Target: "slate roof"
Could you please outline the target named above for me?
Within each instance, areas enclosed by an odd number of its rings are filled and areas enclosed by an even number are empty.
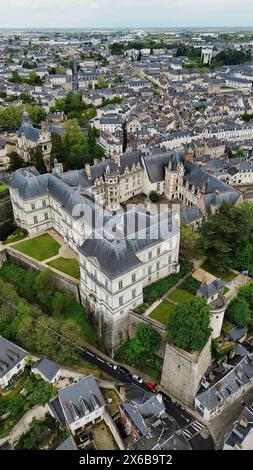
[[[158,400],[157,395],[154,394],[148,391],[143,390],[142,388],[137,385],[133,384],[125,384],[125,391],[127,399],[133,403],[136,408],[141,414],[144,418],[148,418],[161,413],[166,410],[165,409],[163,402]]]
[[[157,218],[146,213],[138,212],[132,210],[114,217],[111,221],[107,219],[107,226],[95,231],[90,238],[85,240],[83,244],[79,249],[82,254],[89,258],[96,258],[102,271],[111,279],[117,278],[123,274],[136,268],[142,264],[136,254],[150,246],[155,245],[168,238],[168,233],[171,233],[171,226],[172,222],[171,215],[166,213]]]
[[[244,408],[231,432],[227,438],[225,444],[233,448],[237,445],[243,444],[243,443],[247,437],[251,437],[251,449],[253,449],[253,403],[252,405]],[[241,424],[244,420],[245,425]]]
[[[224,287],[225,287],[225,283],[219,279],[217,279],[209,283],[203,284],[198,290],[198,295],[200,295],[209,299],[214,296],[218,294],[219,290]]]
[[[0,337],[0,377],[2,378],[3,377],[25,358],[28,354],[26,351],[13,343],[1,336]]]
[[[238,363],[230,370],[217,382],[208,389],[197,395],[196,399],[202,403],[202,405],[210,411],[214,410],[220,406],[233,394],[237,392],[240,387],[249,383],[253,378],[253,353],[252,353],[239,359]]]
[[[68,423],[71,424],[87,414],[91,413],[96,409],[105,406],[105,402],[103,397],[97,384],[95,379],[91,374],[77,382],[72,384],[63,389],[59,390],[58,394],[59,400],[65,416]]]
[[[180,149],[176,149],[172,152],[158,153],[154,155],[143,156],[143,160],[149,179],[153,183],[160,182],[164,180],[165,176],[165,167],[171,162],[171,168],[173,172],[176,168],[178,163],[182,162],[183,156],[183,151]]]
[[[44,358],[45,359],[40,360],[38,364],[37,364],[32,368],[38,370],[40,373],[50,381],[54,379],[54,378],[61,368],[59,365],[52,361],[48,359]]]
[[[58,451],[62,450],[66,451],[67,450],[77,450],[77,447],[74,440],[72,436],[68,436],[55,450],[59,450]]]

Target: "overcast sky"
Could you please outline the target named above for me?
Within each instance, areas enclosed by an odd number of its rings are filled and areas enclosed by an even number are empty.
[[[253,26],[253,0],[0,0],[0,28],[24,27],[82,27],[86,28],[121,27],[167,27],[190,26]]]

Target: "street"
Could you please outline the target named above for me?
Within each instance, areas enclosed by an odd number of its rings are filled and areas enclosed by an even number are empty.
[[[191,415],[182,408],[171,401],[170,397],[161,390],[165,407],[168,414],[175,419],[191,446],[195,450],[210,450],[214,449],[213,441],[204,425],[198,421]],[[107,361],[103,358],[87,350],[83,350],[80,355],[83,359],[97,366],[101,370],[107,373],[107,374],[123,383],[132,383],[140,387],[145,390],[148,390],[144,382],[141,384],[130,375],[123,374],[118,370],[113,368],[114,363]],[[202,433],[206,435],[206,437],[202,437]]]

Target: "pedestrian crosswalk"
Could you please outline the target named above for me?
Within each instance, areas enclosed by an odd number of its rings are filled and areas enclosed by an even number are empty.
[[[187,439],[191,439],[192,438],[201,432],[205,427],[205,425],[196,420],[191,423],[182,430],[183,432],[183,433]]]

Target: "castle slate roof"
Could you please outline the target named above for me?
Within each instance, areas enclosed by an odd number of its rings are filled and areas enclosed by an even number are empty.
[[[165,168],[170,162],[172,171],[176,170],[178,163],[182,162],[183,156],[183,151],[180,149],[174,149],[173,152],[158,153],[154,155],[143,156],[143,161],[151,183],[154,183],[163,181],[165,177]]]
[[[39,140],[40,136],[40,131],[32,126],[31,124],[22,124],[19,129],[18,132],[18,136],[25,135],[26,139],[36,142]]]

